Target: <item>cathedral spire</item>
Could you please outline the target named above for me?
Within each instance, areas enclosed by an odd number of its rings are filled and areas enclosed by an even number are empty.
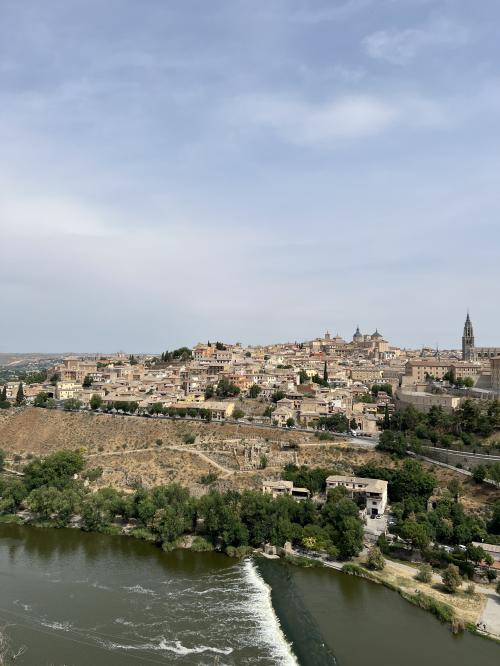
[[[469,311],[468,310],[465,322],[462,339],[462,360],[467,361],[474,361],[476,356],[475,347],[475,341],[473,327],[470,317]]]

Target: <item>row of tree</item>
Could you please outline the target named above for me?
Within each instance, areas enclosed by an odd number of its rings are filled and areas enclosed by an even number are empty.
[[[461,439],[466,446],[474,442],[474,437],[488,437],[496,431],[500,430],[500,400],[481,401],[468,399],[464,401],[459,407],[451,413],[447,412],[440,406],[432,406],[428,413],[420,412],[410,405],[403,410],[396,411],[391,417],[384,419],[383,428],[404,433],[406,437],[413,436],[421,440],[428,440],[433,443],[443,442],[445,446],[456,440]]]
[[[95,492],[89,492],[82,481],[86,478],[97,478],[101,470],[84,470],[85,462],[81,452],[62,451],[43,458],[35,458],[24,467],[24,478],[13,480],[0,478],[0,513],[12,513],[24,507],[35,513],[39,521],[46,521],[57,526],[67,525],[72,517],[78,516],[83,530],[108,531],[119,521],[136,521],[136,535],[161,544],[167,549],[182,535],[200,533],[215,547],[223,549],[243,547],[256,547],[266,542],[282,547],[286,540],[308,548],[325,549],[332,554],[347,558],[359,554],[363,544],[363,531],[356,504],[345,497],[344,492],[332,493],[324,505],[320,507],[311,501],[297,502],[289,496],[274,498],[270,495],[252,491],[229,491],[221,493],[214,490],[199,499],[192,497],[186,489],[174,484],[148,489],[137,487],[134,493],[125,493],[109,488],[102,488]]]

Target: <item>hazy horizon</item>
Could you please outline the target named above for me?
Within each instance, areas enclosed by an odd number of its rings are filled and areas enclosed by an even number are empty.
[[[130,0],[18,1],[0,0],[0,310],[2,319],[0,352],[64,349],[87,350],[163,350],[211,339],[255,344],[310,339],[329,331],[350,339],[357,325],[368,334],[378,328],[390,343],[404,347],[459,348],[466,311],[469,306],[478,346],[500,346],[500,223],[500,81],[499,4],[491,0],[473,4],[465,0],[268,0],[264,3],[230,0],[137,3]]]

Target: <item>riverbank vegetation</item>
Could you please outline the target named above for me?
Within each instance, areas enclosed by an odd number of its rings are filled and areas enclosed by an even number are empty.
[[[98,469],[84,471],[85,460],[79,451],[60,451],[44,458],[34,458],[24,466],[24,476],[15,479],[4,477],[0,479],[0,514],[9,515],[25,510],[27,519],[35,524],[59,527],[74,525],[88,531],[119,533],[125,528],[135,536],[156,543],[168,551],[185,535],[201,536],[214,547],[233,555],[244,554],[247,547],[258,547],[267,542],[282,547],[286,541],[316,549],[322,548],[337,556],[348,558],[358,554],[363,546],[363,531],[356,504],[341,493],[332,494],[324,505],[317,505],[311,501],[297,502],[289,496],[275,498],[255,491],[228,491],[223,493],[213,490],[200,498],[191,497],[188,490],[175,483],[148,489],[138,485],[132,493],[119,492],[109,486],[90,493],[87,482],[100,474]]]

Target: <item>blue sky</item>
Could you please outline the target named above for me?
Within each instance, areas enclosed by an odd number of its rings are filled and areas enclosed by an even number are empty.
[[[328,330],[350,338],[357,324],[369,333],[377,326],[394,344],[458,346],[466,308],[470,307],[478,344],[500,344],[500,82],[499,3],[495,0],[199,0],[46,0],[0,0],[0,309],[2,321],[0,351],[51,350],[159,350],[210,338],[251,343],[306,339]]]

